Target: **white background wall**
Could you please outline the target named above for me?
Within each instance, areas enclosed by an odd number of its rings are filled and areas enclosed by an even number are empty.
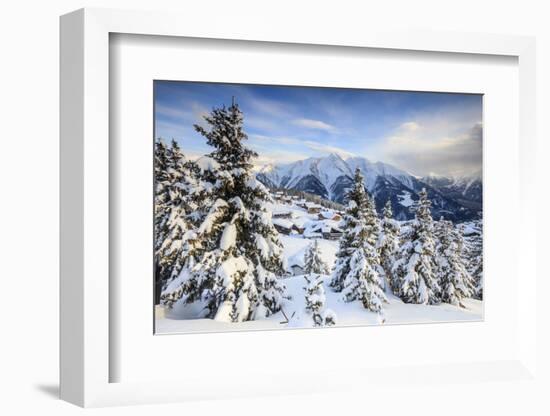
[[[0,149],[1,190],[0,215],[0,280],[2,284],[0,307],[1,336],[0,349],[0,413],[8,415],[23,414],[72,414],[82,412],[78,408],[56,400],[58,379],[58,49],[58,16],[83,6],[175,10],[191,13],[206,23],[221,18],[232,19],[233,14],[245,14],[254,21],[275,20],[281,22],[281,31],[289,24],[303,25],[326,23],[327,31],[338,30],[339,25],[383,25],[447,30],[534,35],[538,37],[538,106],[539,160],[540,218],[547,217],[548,167],[550,129],[547,122],[550,112],[550,14],[544,1],[467,0],[457,1],[402,0],[386,1],[270,1],[195,1],[186,6],[184,1],[155,0],[17,1],[3,2],[0,14],[0,121],[2,145]],[[544,381],[513,384],[502,382],[472,386],[465,384],[404,389],[400,386],[389,387],[386,394],[372,398],[367,391],[359,397],[340,393],[332,396],[286,397],[94,410],[99,414],[150,414],[154,412],[175,412],[179,414],[299,414],[437,414],[549,414],[548,391],[549,319],[542,292],[548,293],[548,281],[539,286],[539,368]],[[548,234],[548,225],[541,220],[538,248],[542,258],[548,256],[540,236]]]

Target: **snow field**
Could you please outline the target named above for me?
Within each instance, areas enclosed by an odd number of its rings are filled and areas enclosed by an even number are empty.
[[[222,322],[210,319],[203,319],[203,305],[199,302],[188,304],[178,301],[171,310],[167,310],[165,318],[156,320],[156,334],[216,332],[240,330],[267,330],[291,328],[313,328],[312,315],[305,310],[304,288],[307,283],[303,275],[296,275],[282,280],[291,299],[283,300],[283,310],[265,319],[236,323]],[[482,302],[474,299],[463,299],[466,309],[448,304],[432,305],[407,304],[393,294],[386,294],[388,301],[384,306],[385,325],[400,324],[469,321],[477,321],[483,318]],[[336,293],[328,286],[330,275],[323,275],[323,283],[326,299],[325,306],[336,314],[337,326],[360,326],[380,324],[378,314],[365,309],[360,302],[344,302],[341,293]],[[306,250],[312,240],[298,236],[280,236],[283,247],[284,258],[288,261],[298,258],[302,260]],[[332,241],[319,239],[319,247],[324,261],[332,268],[338,248],[338,241]]]
[[[156,334],[215,332],[242,330],[269,330],[291,328],[310,328],[314,326],[311,316],[305,309],[305,300],[303,287],[307,284],[303,275],[297,275],[283,280],[288,292],[292,296],[292,300],[285,300],[282,311],[265,319],[235,323],[231,323],[199,318],[202,307],[197,303],[188,305],[176,304],[173,309],[166,312],[166,318],[156,320]],[[430,305],[404,304],[398,297],[388,294],[388,304],[384,304],[385,325],[402,324],[468,321],[477,321],[482,320],[483,313],[482,302],[474,299],[464,299],[465,309],[448,304]],[[366,310],[360,302],[347,303],[343,301],[340,293],[333,292],[328,286],[329,278],[327,274],[324,278],[324,286],[326,298],[325,306],[336,314],[337,326],[363,326],[380,324],[378,314]],[[285,314],[288,319],[286,323]]]

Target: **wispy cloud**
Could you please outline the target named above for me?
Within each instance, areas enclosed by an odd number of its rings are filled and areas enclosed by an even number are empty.
[[[311,156],[306,150],[301,147],[302,141],[293,138],[283,137],[277,138],[255,134],[250,136],[250,146],[258,153],[259,157],[254,160],[254,164],[258,166],[272,164],[289,163],[304,159]]]
[[[259,141],[273,145],[279,145],[283,144],[290,145],[299,145],[305,143],[301,140],[296,138],[281,136],[271,136],[256,134],[250,135],[250,137]]]
[[[292,157],[292,159],[297,160],[313,156],[334,153],[339,155],[344,158],[352,156],[356,156],[356,154],[343,148],[336,146],[319,142],[290,137],[276,137],[261,135],[252,135],[251,138],[255,140],[266,150],[271,149],[280,152],[281,146],[291,146],[297,150],[289,152],[289,155],[299,154],[305,157]]]
[[[195,101],[187,102],[188,101],[183,101],[177,105],[169,106],[165,104],[157,104],[155,108],[156,117],[162,120],[167,119],[173,120],[173,122],[182,123],[198,123],[203,121],[204,117],[210,113],[207,108],[201,104]]]
[[[310,141],[305,141],[306,146],[313,150],[326,154],[334,153],[340,156],[345,158],[347,157],[356,156],[356,154],[345,149],[339,147],[321,143]]]
[[[253,109],[255,113],[259,114],[263,114],[269,117],[277,117],[286,118],[290,117],[292,113],[289,109],[290,105],[276,100],[261,98],[258,97],[252,93],[248,92],[245,96],[247,106]]]
[[[283,164],[290,163],[305,159],[312,156],[305,153],[298,153],[290,151],[281,151],[261,152],[261,149],[254,147],[254,150],[258,151],[259,156],[253,162],[255,166],[263,166],[273,164]]]
[[[178,107],[178,108],[161,104],[157,104],[155,108],[155,112],[157,117],[174,118],[186,120],[193,114],[187,109],[183,109],[186,107]]]
[[[335,127],[329,124],[319,120],[308,119],[304,118],[299,118],[301,119],[296,119],[292,121],[294,125],[310,129],[320,130],[327,131],[336,131]]]
[[[409,121],[404,123],[400,126],[400,129],[406,131],[413,132],[419,129],[419,124],[413,121]]]
[[[208,115],[209,113],[208,109],[204,106],[199,103],[195,102],[191,102],[191,108],[193,116],[195,119],[197,123],[203,123],[204,121],[204,117]]]

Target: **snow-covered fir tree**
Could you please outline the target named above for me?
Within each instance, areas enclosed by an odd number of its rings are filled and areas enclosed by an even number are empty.
[[[188,215],[197,209],[197,201],[195,193],[197,188],[196,169],[193,163],[185,158],[178,144],[173,140],[169,148],[162,140],[156,140],[155,148],[155,255],[158,277],[163,285],[170,280],[178,276],[185,264],[193,260],[193,245],[188,242],[189,236],[193,234],[193,221]]]
[[[348,203],[343,220],[343,226],[344,232],[339,242],[339,249],[336,255],[336,261],[330,285],[336,292],[342,292],[343,298],[348,302],[356,300],[361,301],[364,307],[370,311],[377,312],[382,318],[383,304],[387,300],[382,287],[382,279],[379,272],[380,264],[376,246],[378,231],[378,221],[374,207],[374,203],[365,192],[363,176],[358,168],[354,176],[354,184],[347,196]]]
[[[482,256],[480,256],[480,258],[479,262],[477,266],[473,271],[473,276],[475,284],[474,294],[474,298],[481,300],[483,300],[483,288],[484,284],[483,277],[483,263]]]
[[[270,197],[267,189],[254,178],[251,160],[258,155],[244,145],[247,137],[243,129],[243,114],[235,102],[229,107],[215,108],[205,119],[210,129],[197,125],[193,126],[215,150],[197,162],[202,172],[202,180],[208,184],[209,208],[196,231],[195,242],[198,247],[196,264],[190,271],[189,278],[176,290],[165,296],[168,305],[185,296],[185,302],[202,302],[205,306],[204,316],[218,320],[236,322],[263,318],[279,311],[285,294],[285,288],[278,277],[284,273],[281,244],[266,207]]]
[[[483,299],[483,227],[481,220],[477,220],[468,224],[468,227],[462,227],[465,241],[464,259],[467,269],[474,281],[475,288],[473,297],[480,300]]]
[[[398,293],[399,281],[392,269],[393,265],[396,259],[396,255],[399,248],[399,223],[393,219],[393,215],[390,200],[388,200],[383,210],[383,217],[381,223],[381,229],[377,244],[380,261],[384,274],[384,287],[388,293],[390,290],[394,293]]]
[[[319,246],[318,239],[314,239],[313,243],[310,244],[304,256],[304,270],[305,274],[328,274],[329,270],[327,264],[322,260],[321,256],[321,252]]]
[[[325,308],[326,298],[325,291],[323,287],[323,279],[321,275],[313,273],[304,275],[306,281],[306,285],[304,288],[305,292],[306,310],[312,314],[314,326],[332,326],[336,324],[337,318],[335,313],[331,309]]]
[[[155,141],[154,164],[154,178],[155,182],[154,189],[154,209],[155,225],[154,229],[155,243],[155,253],[157,253],[164,239],[166,218],[168,211],[169,194],[170,179],[168,172],[169,149],[162,139]]]
[[[367,233],[366,240],[371,246],[376,247],[379,237],[381,230],[381,222],[378,216],[376,209],[375,203],[373,198],[365,191],[365,216]]]
[[[336,324],[336,315],[331,309],[325,309],[326,297],[323,285],[323,275],[328,274],[328,268],[322,259],[317,238],[309,246],[305,254],[305,264],[304,268],[306,284],[304,288],[305,292],[306,310],[312,314],[312,318],[315,326],[332,326]]]
[[[436,304],[440,302],[439,296],[440,288],[437,280],[435,258],[435,244],[433,232],[433,222],[430,210],[431,205],[426,190],[422,189],[415,207],[415,217],[411,222],[409,229],[401,242],[397,258],[392,269],[399,282],[397,294],[405,303],[426,304]]]
[[[436,253],[437,274],[441,291],[441,301],[447,303],[464,307],[461,301],[465,298],[471,297],[474,292],[473,280],[466,268],[463,257],[464,244],[461,231],[459,227],[455,227],[451,221],[441,219],[436,223],[435,230],[435,234],[437,238]]]

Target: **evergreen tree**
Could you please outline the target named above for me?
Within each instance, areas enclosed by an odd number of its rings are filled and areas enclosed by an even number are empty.
[[[160,139],[155,142],[154,169],[154,178],[155,182],[154,189],[154,194],[155,234],[155,252],[156,254],[164,239],[165,230],[164,226],[169,208],[168,203],[170,199],[169,194],[170,179],[168,173],[168,168],[169,150],[163,140]]]
[[[482,260],[474,271],[475,275],[474,276],[475,281],[474,296],[475,299],[483,300],[483,260]]]
[[[472,277],[474,282],[474,298],[482,300],[483,298],[483,226],[481,220],[477,220],[468,225],[468,232],[463,231],[464,238],[465,240],[464,259],[468,271]]]
[[[325,308],[326,298],[325,291],[323,287],[323,280],[321,276],[314,273],[303,275],[306,281],[306,285],[304,288],[305,292],[306,310],[312,314],[312,318],[315,326],[332,326],[336,324],[336,314],[331,310]]]
[[[321,257],[321,253],[319,248],[318,239],[315,239],[313,243],[310,244],[304,256],[304,270],[305,274],[328,274],[329,272],[328,267]]]
[[[343,217],[343,222],[341,227],[344,231],[339,241],[339,249],[336,255],[336,262],[334,268],[330,285],[336,292],[341,292],[344,287],[344,281],[350,270],[350,266],[351,256],[357,248],[362,247],[362,242],[358,237],[365,239],[366,232],[363,232],[360,236],[355,233],[356,228],[359,224],[364,228],[366,223],[365,218],[366,194],[363,183],[363,178],[359,169],[356,169],[354,179],[354,185],[348,192],[346,196],[348,204]]]
[[[391,217],[393,217],[390,199],[388,200],[383,210],[383,218],[381,224],[381,230],[377,245],[381,264],[385,278],[384,281],[384,286],[387,291],[391,290],[394,294],[398,292],[399,284],[397,277],[392,270],[393,265],[396,259],[396,255],[399,248],[399,223]]]
[[[342,292],[343,298],[348,301],[360,300],[365,308],[378,313],[382,316],[382,303],[387,301],[382,288],[382,280],[379,273],[380,265],[378,254],[375,247],[378,233],[378,222],[373,202],[365,192],[363,177],[359,169],[355,172],[353,188],[347,193],[348,205],[343,219],[344,223],[343,227],[344,232],[339,242],[339,250],[336,255],[337,258],[330,285],[336,292]]]
[[[306,310],[310,312],[315,326],[331,326],[336,324],[336,316],[334,312],[325,308],[326,297],[323,285],[323,277],[320,275],[328,273],[328,268],[321,258],[321,253],[319,249],[318,241],[316,238],[308,248],[305,255],[305,265],[304,269],[305,273],[304,277],[306,281],[305,294]]]
[[[483,300],[483,284],[484,286],[483,277],[483,265],[482,256],[480,256],[478,265],[477,266],[474,270],[473,272],[473,276],[475,284],[474,293],[474,298],[481,300]]]
[[[193,258],[193,247],[189,244],[188,239],[192,234],[193,224],[188,214],[196,210],[197,206],[194,191],[198,188],[194,171],[193,162],[187,161],[176,142],[172,141],[171,146],[167,147],[162,140],[157,140],[155,147],[155,250],[156,268],[159,280],[165,285],[167,281],[177,277],[184,265]]]
[[[426,190],[422,189],[419,194],[420,198],[415,207],[415,217],[411,222],[410,229],[405,236],[398,253],[398,259],[392,269],[399,281],[398,294],[405,303],[426,304],[436,304],[440,302],[439,295],[440,289],[437,280],[435,258],[435,243],[433,233],[433,222],[430,210],[431,203],[428,199]]]
[[[366,238],[369,245],[376,247],[378,242],[381,231],[381,222],[379,218],[377,213],[374,199],[365,191],[365,215],[367,234]],[[377,267],[379,270],[380,272],[380,267]]]
[[[202,301],[206,306],[205,316],[216,320],[238,322],[266,317],[280,310],[285,288],[276,275],[284,274],[282,259],[282,246],[265,205],[269,200],[269,192],[254,177],[251,160],[257,154],[243,145],[247,137],[243,130],[243,116],[237,104],[233,103],[230,107],[215,108],[205,119],[209,126],[209,130],[197,125],[193,126],[214,149],[209,155],[198,162],[201,170],[201,178],[207,185],[209,200],[213,201],[196,232],[197,262],[191,270],[190,277],[180,288],[165,297],[171,303],[184,296],[187,303]]]
[[[441,301],[447,303],[463,307],[461,299],[473,296],[474,291],[473,280],[466,268],[462,257],[464,244],[461,231],[454,226],[452,222],[441,219],[435,226],[437,239],[436,255],[437,271],[439,282],[441,289]]]
[[[169,183],[167,172],[168,162],[168,150],[163,140],[161,139],[155,141],[154,156],[154,244],[155,286],[154,294],[155,300],[155,304],[159,304],[164,280],[165,271],[161,271],[159,260],[159,250],[164,240],[165,229],[164,224],[167,220],[168,211],[167,207],[168,195],[166,188]]]

